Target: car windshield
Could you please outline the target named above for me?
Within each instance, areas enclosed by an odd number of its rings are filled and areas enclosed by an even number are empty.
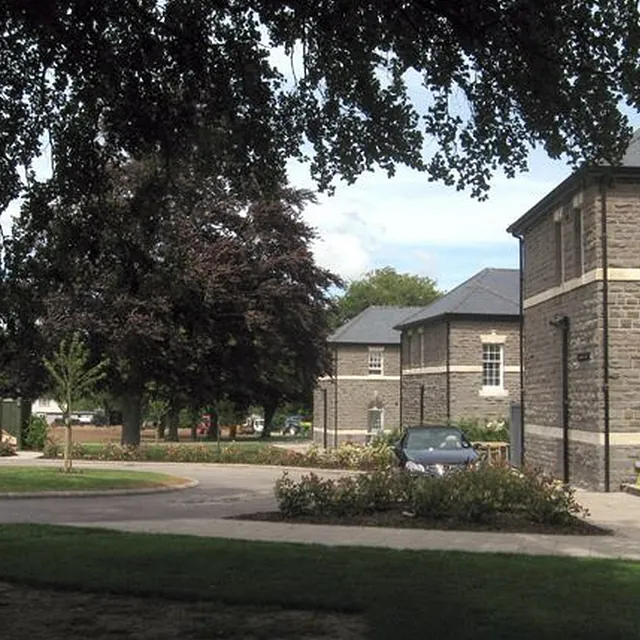
[[[407,436],[405,442],[405,448],[411,450],[434,449],[459,449],[468,447],[468,444],[463,439],[460,432],[454,429],[433,427],[435,428],[417,429],[408,429]]]

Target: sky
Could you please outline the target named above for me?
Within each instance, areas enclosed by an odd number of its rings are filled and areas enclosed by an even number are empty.
[[[319,203],[308,207],[304,214],[305,220],[317,230],[319,237],[314,246],[316,261],[348,280],[360,278],[369,270],[391,265],[399,272],[432,277],[441,290],[450,290],[485,267],[518,268],[518,241],[506,232],[507,227],[571,173],[563,162],[549,160],[543,152],[537,151],[531,155],[529,172],[512,179],[501,177],[494,179],[488,201],[480,202],[472,199],[468,192],[458,192],[454,188],[428,182],[427,175],[401,167],[390,180],[383,171],[364,175],[353,185],[338,186],[333,196],[319,195]],[[292,185],[313,187],[306,167],[291,163],[289,174]]]

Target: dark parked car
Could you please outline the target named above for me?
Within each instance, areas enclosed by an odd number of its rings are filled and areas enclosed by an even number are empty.
[[[301,429],[302,415],[291,415],[286,417],[282,430],[283,435],[295,435],[299,433]]]
[[[454,427],[433,425],[435,426],[419,426],[407,428],[394,450],[400,462],[401,467],[410,472],[441,476],[452,469],[459,469],[478,460],[478,454],[460,429]]]

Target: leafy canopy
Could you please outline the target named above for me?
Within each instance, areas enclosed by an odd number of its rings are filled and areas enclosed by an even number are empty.
[[[50,148],[54,172],[70,193],[94,192],[103,179],[105,165],[158,152],[169,161],[203,140],[211,151],[210,174],[226,177],[240,190],[253,183],[266,190],[283,182],[287,158],[307,159],[320,188],[329,188],[337,176],[349,181],[379,165],[391,175],[399,163],[427,172],[428,178],[484,195],[491,175],[501,168],[510,176],[526,168],[529,146],[541,143],[552,158],[567,154],[572,162],[619,159],[630,132],[618,104],[640,105],[638,69],[639,24],[637,3],[626,0],[538,0],[479,0],[472,2],[409,0],[398,2],[330,0],[314,4],[290,0],[128,0],[32,2],[0,1],[0,210],[22,190],[20,170],[25,167],[28,184],[33,178],[32,165],[46,144]],[[291,56],[291,65],[275,66],[272,48]]]
[[[393,267],[389,266],[368,272],[362,279],[351,281],[348,285],[344,294],[336,300],[334,315],[334,325],[339,326],[357,315],[371,305],[407,306],[424,306],[436,299],[440,294],[436,286],[436,282],[430,278],[416,275],[398,273]]]

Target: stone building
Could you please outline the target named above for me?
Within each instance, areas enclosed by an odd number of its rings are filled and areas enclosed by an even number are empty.
[[[640,137],[636,131],[620,167],[582,168],[561,183],[507,230],[520,239],[523,284],[524,404],[524,459],[576,484],[605,491],[618,488],[621,482],[632,478],[634,464],[640,457]]]
[[[511,403],[520,401],[520,336],[519,271],[511,269],[485,269],[448,293],[395,326],[402,331],[402,347],[401,362],[402,378],[401,397],[403,426],[454,422],[465,418],[489,419],[508,418]]]
[[[333,375],[319,379],[314,394],[314,412],[313,421],[314,441],[322,445],[332,447],[345,441],[366,442],[379,431],[397,429],[400,423],[400,332],[392,328],[399,322],[418,311],[420,307],[371,306],[334,332],[329,338],[333,354]]]

